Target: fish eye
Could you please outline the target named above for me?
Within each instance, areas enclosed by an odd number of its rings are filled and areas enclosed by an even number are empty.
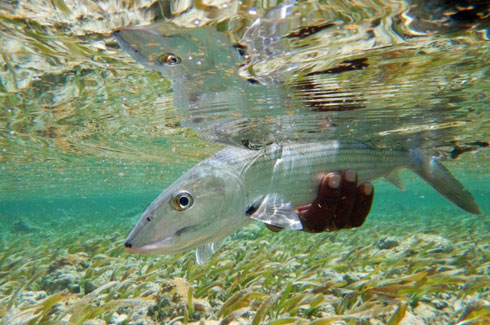
[[[181,58],[172,53],[166,53],[162,55],[158,59],[160,63],[170,65],[176,65],[182,62]]]
[[[177,193],[173,199],[172,204],[175,209],[179,211],[185,210],[191,207],[193,203],[193,197],[190,192],[184,191],[180,191],[182,192]]]

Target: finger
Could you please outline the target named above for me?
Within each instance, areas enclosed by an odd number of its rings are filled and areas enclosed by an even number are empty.
[[[307,204],[307,205],[300,206],[295,208],[296,212],[297,210],[298,215],[302,215],[303,214],[308,210],[311,208],[311,204]]]
[[[371,208],[374,196],[374,186],[370,183],[362,183],[358,188],[356,202],[353,210],[351,216],[350,225],[353,227],[360,227],[364,223],[369,212]]]
[[[304,231],[315,232],[322,232],[333,227],[335,229],[334,225],[332,222],[340,197],[341,174],[335,172],[327,174],[327,176],[323,177],[320,183],[318,196],[313,202],[308,210],[302,215],[300,215],[300,219],[303,225]]]
[[[333,221],[335,223],[336,229],[342,229],[350,226],[351,220],[351,215],[353,211],[357,197],[357,173],[353,170],[346,170],[343,174],[340,193],[340,200],[337,207]]]

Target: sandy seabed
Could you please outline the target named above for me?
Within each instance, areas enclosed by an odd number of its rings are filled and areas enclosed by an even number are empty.
[[[172,256],[138,256],[125,253],[121,243],[134,220],[121,219],[117,226],[113,223],[86,224],[75,218],[34,226],[22,220],[12,223],[1,236],[2,247],[0,258],[0,314],[3,324],[67,323],[74,324],[192,324],[438,324],[490,324],[490,222],[487,218],[453,214],[439,210],[436,215],[428,209],[427,214],[410,216],[371,216],[366,224],[359,229],[314,235],[291,231],[272,233],[258,223],[238,231],[202,268],[195,263],[194,252]],[[68,233],[61,229],[75,229]]]

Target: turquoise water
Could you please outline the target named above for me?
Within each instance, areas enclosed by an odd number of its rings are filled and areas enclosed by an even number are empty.
[[[274,46],[275,56],[264,55],[263,45],[247,32],[254,21],[281,6],[281,1],[201,2],[134,1],[121,3],[56,0],[45,2],[20,1],[0,3],[0,101],[0,244],[0,316],[2,324],[48,323],[103,324],[201,323],[208,324],[381,324],[465,324],[490,322],[489,157],[490,101],[488,8],[483,1],[471,6],[440,1],[426,5],[421,2],[321,1],[292,3],[294,14],[284,22],[274,16],[264,25],[263,38],[272,36],[266,27],[281,26],[283,35],[330,21],[336,24],[304,39],[293,39]],[[384,180],[375,181],[375,202],[366,222],[361,228],[314,235],[286,230],[274,234],[257,222],[239,231],[203,266],[196,265],[193,251],[175,255],[130,255],[123,250],[123,241],[149,203],[185,171],[223,146],[200,138],[214,132],[217,124],[227,132],[218,134],[218,142],[241,140],[258,147],[269,141],[295,140],[350,139],[381,147],[416,147],[440,157],[445,166],[472,192],[484,216],[471,216],[449,203],[413,173],[402,172],[408,190],[402,193]],[[251,58],[239,76],[262,82],[255,98],[248,97],[242,106],[230,107],[231,99],[223,95],[211,103],[202,100],[199,120],[193,111],[173,102],[175,96],[191,96],[190,92],[176,90],[168,77],[139,64],[121,49],[110,33],[122,27],[148,24],[168,18],[183,29],[209,25],[214,32],[225,32],[230,44],[246,39]],[[350,61],[361,59],[369,65],[359,70]],[[218,81],[203,87],[190,87],[204,92]],[[237,111],[250,120],[237,120]]]

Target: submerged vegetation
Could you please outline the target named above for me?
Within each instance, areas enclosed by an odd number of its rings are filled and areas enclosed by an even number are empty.
[[[241,230],[203,267],[196,265],[193,252],[172,256],[136,256],[125,254],[122,244],[123,236],[133,221],[128,219],[116,226],[103,220],[95,224],[71,224],[79,230],[62,233],[63,222],[56,227],[46,227],[35,233],[3,233],[0,260],[0,314],[3,324],[31,324],[43,322],[55,323],[92,324],[115,323],[122,324],[179,323],[232,324],[381,324],[412,324],[437,323],[481,324],[490,322],[490,221],[482,217],[464,216],[443,218],[451,213],[428,211],[423,217],[397,218],[374,216],[361,229],[316,235],[293,232],[272,233],[255,224]]]

